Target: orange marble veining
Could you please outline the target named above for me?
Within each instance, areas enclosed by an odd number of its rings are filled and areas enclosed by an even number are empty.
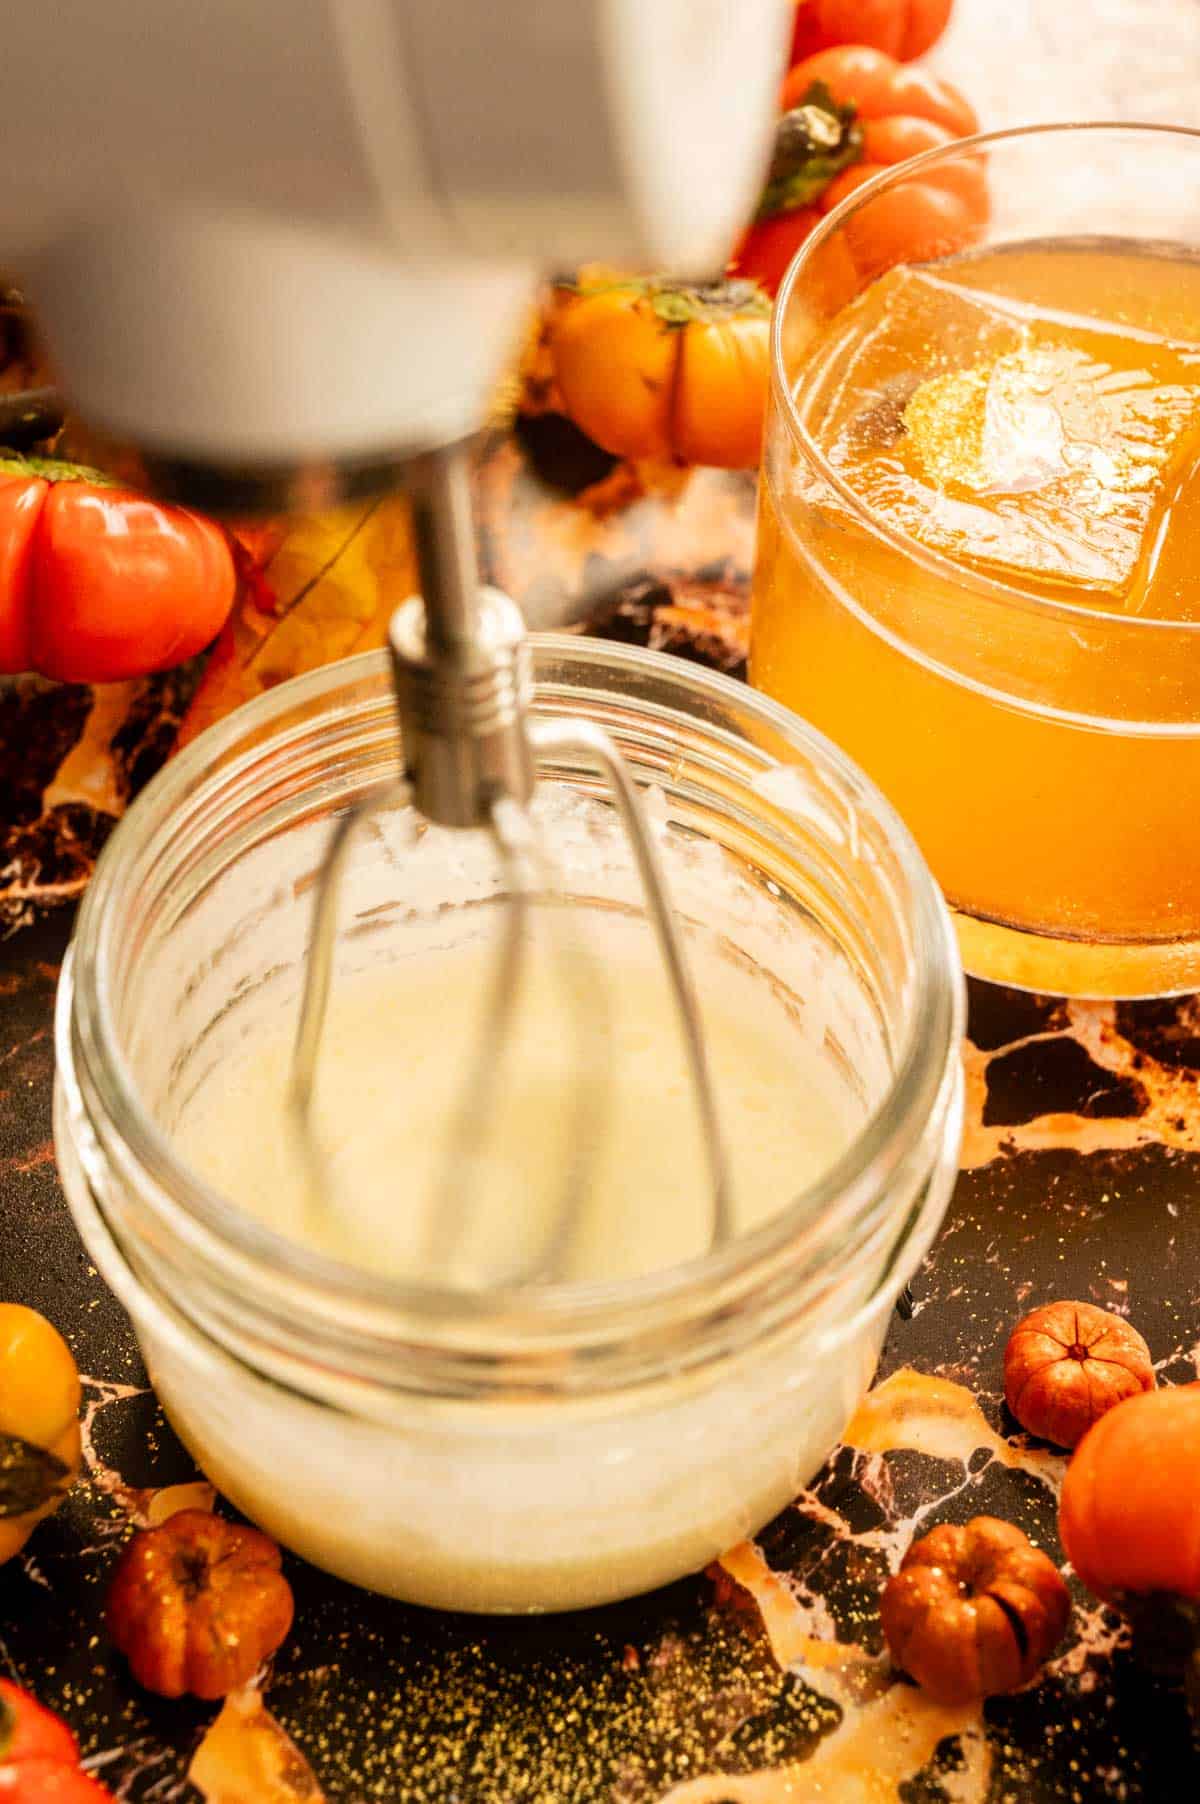
[[[758,1606],[775,1658],[841,1707],[842,1719],[805,1762],[745,1776],[696,1779],[671,1789],[661,1804],[789,1804],[895,1804],[901,1784],[922,1771],[946,1736],[958,1735],[970,1751],[958,1781],[968,1777],[972,1788],[956,1795],[982,1799],[990,1765],[978,1706],[946,1708],[895,1676],[884,1657],[874,1658],[856,1645],[828,1641],[812,1635],[809,1614],[780,1575],[771,1571],[757,1547],[744,1543],[723,1558],[721,1567],[750,1594]]]
[[[1120,1031],[1114,1003],[1075,1001],[1065,1004],[1065,1026],[989,1049],[979,1049],[967,1040],[963,1053],[966,1088],[966,1121],[960,1163],[962,1170],[979,1169],[997,1158],[1014,1152],[1066,1148],[1082,1153],[1126,1150],[1151,1143],[1191,1152],[1200,1151],[1200,1086],[1193,1068],[1168,1065],[1138,1047]],[[1076,1041],[1101,1071],[1135,1082],[1141,1097],[1140,1113],[1130,1116],[1088,1116],[1071,1112],[1053,1112],[1016,1124],[985,1124],[989,1065],[1022,1047],[1066,1037]]]
[[[659,1804],[897,1804],[900,1786],[927,1766],[940,1742],[950,1736],[961,1736],[966,1757],[965,1768],[955,1776],[954,1798],[983,1799],[991,1766],[987,1746],[978,1729],[978,1709],[937,1705],[911,1686],[896,1684],[871,1704],[847,1713],[807,1761],[774,1771],[691,1780],[669,1790]]]
[[[103,1380],[81,1373],[85,1401],[81,1429],[82,1467],[92,1488],[112,1500],[120,1514],[114,1522],[103,1525],[104,1538],[122,1538],[129,1526],[142,1529],[155,1527],[181,1509],[214,1509],[217,1494],[214,1486],[202,1478],[163,1487],[129,1485],[118,1470],[103,1458],[97,1447],[95,1431],[97,1419],[104,1410],[146,1395],[146,1386]]]
[[[254,1689],[231,1693],[199,1744],[187,1775],[207,1804],[325,1804],[325,1796],[309,1764]]]
[[[966,1464],[977,1449],[986,1448],[1000,1463],[1057,1485],[1066,1469],[1066,1458],[1041,1449],[1026,1449],[1012,1444],[992,1429],[972,1392],[957,1382],[902,1367],[868,1394],[844,1431],[843,1443],[861,1453],[879,1453],[906,1448],[934,1458]]]
[[[759,1548],[753,1542],[743,1542],[723,1556],[719,1566],[754,1599],[776,1660],[783,1669],[797,1665],[838,1675],[873,1662],[857,1646],[820,1638],[813,1634],[809,1613],[799,1604],[787,1580],[769,1567]]]
[[[169,1486],[146,1493],[147,1499],[143,1512],[145,1528],[155,1528],[182,1510],[214,1511],[217,1494],[214,1486],[206,1481],[199,1480]]]
[[[113,755],[113,745],[136,700],[139,685],[133,681],[99,686],[92,690],[92,704],[82,732],[43,793],[43,805],[47,810],[75,803],[114,817],[121,815],[127,798],[127,785]]]

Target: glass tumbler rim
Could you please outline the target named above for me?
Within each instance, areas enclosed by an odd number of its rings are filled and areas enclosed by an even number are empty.
[[[977,133],[925,151],[883,170],[851,191],[820,222],[798,247],[781,282],[773,311],[770,338],[771,392],[792,440],[850,516],[874,538],[890,546],[917,565],[994,606],[1061,622],[1065,631],[1109,625],[1144,636],[1156,633],[1192,645],[1200,631],[1200,621],[1174,621],[1125,613],[1032,595],[1018,585],[965,567],[881,519],[845,481],[824,454],[803,421],[788,374],[784,338],[786,317],[795,291],[816,256],[849,219],[880,194],[918,176],[923,169],[1025,141],[1087,135],[1114,138],[1132,135],[1191,143],[1200,151],[1200,128],[1161,122],[1129,120],[1046,121]]]

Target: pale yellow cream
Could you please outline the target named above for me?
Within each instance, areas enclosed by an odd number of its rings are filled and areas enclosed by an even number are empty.
[[[522,1279],[544,1263],[574,1170],[580,1187],[572,1227],[552,1276],[613,1280],[651,1271],[702,1253],[709,1243],[713,1204],[708,1166],[671,995],[646,923],[613,913],[561,909],[536,921],[526,938],[517,1012],[507,1046],[497,1051],[489,1107],[465,1141],[454,1132],[455,1115],[476,1057],[497,956],[496,924],[457,944],[428,945],[390,965],[348,976],[335,986],[323,1047],[314,1122],[325,1156],[317,1195],[285,1104],[294,1018],[262,1022],[244,1045],[209,1074],[176,1126],[177,1146],[199,1173],[232,1200],[283,1233],[380,1273],[481,1285]],[[735,1231],[749,1231],[783,1208],[836,1160],[860,1126],[865,1108],[802,1001],[786,996],[710,938],[694,935],[689,945],[728,1153]],[[439,1236],[447,1212],[457,1227]]]

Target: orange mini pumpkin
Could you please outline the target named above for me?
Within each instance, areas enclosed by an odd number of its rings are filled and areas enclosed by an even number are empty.
[[[926,69],[916,69],[873,47],[858,43],[822,50],[800,62],[787,73],[781,93],[781,111],[789,110],[818,82],[826,86],[839,104],[853,105],[860,120],[869,121],[898,116],[923,118],[945,127],[954,137],[966,137],[978,130],[978,118],[972,105],[953,83]]]
[[[1069,1593],[1056,1565],[1014,1526],[995,1518],[980,1516],[962,1526],[942,1524],[909,1548],[898,1572],[887,1582],[881,1600],[882,1627],[894,1661],[937,1701],[952,1706],[1012,1690],[1030,1681],[1062,1637],[1070,1612]]]
[[[1131,1624],[1135,1652],[1148,1667],[1183,1682],[1194,1722],[1200,1727],[1200,1382],[1143,1392],[1114,1406],[1085,1434],[1070,1463],[1060,1498],[1059,1528],[1063,1546],[1083,1584],[1096,1596],[1118,1608]]]
[[[941,35],[947,25],[952,8],[952,0],[797,0],[790,60],[794,63],[822,49],[850,43],[874,47],[900,60],[910,60],[924,54]]]
[[[112,1794],[80,1768],[77,1741],[65,1723],[18,1686],[0,1677],[0,1798],[7,1804],[113,1804]]]
[[[0,1303],[0,1565],[23,1549],[36,1524],[58,1509],[81,1464],[80,1380],[73,1356],[56,1329],[36,1311],[17,1303]]]
[[[950,83],[926,71],[906,67],[883,52],[856,42],[819,52],[798,64],[785,79],[774,157],[758,213],[737,247],[729,268],[775,292],[793,255],[821,218],[864,183],[918,154],[946,147],[977,130],[976,114],[967,99]],[[931,259],[962,249],[974,240],[990,208],[982,157],[965,155],[921,172],[869,201],[845,224],[845,248],[861,278],[870,278],[899,261]]]
[[[1200,1382],[1145,1392],[1122,1402],[1102,1416],[1081,1440],[1068,1469],[1060,1500],[1060,1531],[1065,1550],[1083,1584],[1099,1598],[1113,1602],[1127,1595],[1159,1593],[1200,1601]]]
[[[109,1588],[106,1616],[111,1641],[127,1658],[134,1677],[149,1690],[174,1699],[188,1693],[204,1699],[217,1699],[247,1683],[263,1660],[276,1650],[291,1628],[293,1595],[282,1573],[280,1548],[260,1531],[200,1510],[183,1510],[155,1528],[137,1533],[122,1551]]]
[[[583,432],[611,454],[630,459],[667,459],[732,468],[753,467],[759,459],[768,381],[769,300],[752,281],[730,281],[695,288],[651,278],[593,275],[583,278],[556,309],[550,330],[556,382],[566,411]]]
[[[1004,1359],[1005,1398],[1014,1417],[1031,1433],[1065,1447],[1075,1447],[1093,1422],[1124,1399],[1155,1387],[1155,1375],[1147,1344],[1138,1331],[1122,1318],[1089,1303],[1063,1301],[1036,1308],[1019,1323],[1007,1342]]]

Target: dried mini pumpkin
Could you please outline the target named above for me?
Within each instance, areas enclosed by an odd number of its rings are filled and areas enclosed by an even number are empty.
[[[1120,1317],[1086,1302],[1062,1301],[1035,1309],[1020,1322],[1007,1343],[1004,1359],[1005,1398],[1012,1413],[1027,1431],[1063,1447],[1075,1447],[1094,1422],[1121,1400],[1155,1388],[1155,1376],[1148,1346],[1138,1331]]]
[[[258,1530],[226,1521],[204,1510],[183,1510],[154,1529],[137,1533],[124,1550],[113,1576],[107,1602],[107,1628],[115,1646],[126,1655],[135,1678],[148,1689],[171,1698],[188,1693],[204,1699],[216,1699],[247,1683],[261,1664],[279,1646],[292,1626],[293,1595],[282,1573],[278,1546]]]
[[[939,1702],[953,1706],[1015,1689],[1031,1680],[1062,1636],[1071,1610],[1067,1588],[1054,1563],[1011,1524],[982,1515],[962,1526],[943,1524],[910,1547],[898,1572],[886,1583],[881,1600],[882,1626],[893,1660]]]

